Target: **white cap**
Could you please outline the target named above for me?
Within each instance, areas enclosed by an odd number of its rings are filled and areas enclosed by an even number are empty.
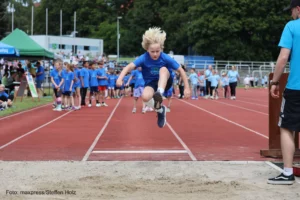
[[[73,66],[74,65],[78,65],[78,61],[72,61]]]

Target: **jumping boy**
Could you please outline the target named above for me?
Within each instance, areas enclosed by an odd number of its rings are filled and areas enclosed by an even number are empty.
[[[173,83],[173,77],[171,77],[171,70],[177,70],[182,78],[185,86],[184,93],[185,98],[190,98],[190,91],[187,77],[184,71],[178,63],[172,58],[168,55],[162,51],[164,47],[164,43],[166,38],[166,33],[159,28],[151,28],[147,30],[143,36],[142,46],[147,52],[140,56],[133,62],[127,65],[122,71],[116,83],[118,87],[122,85],[124,76],[130,71],[134,70],[136,66],[142,66],[142,72],[145,83],[145,87],[142,96],[143,101],[149,106],[156,110],[158,119],[157,123],[160,128],[164,127],[166,123],[166,107],[162,105],[163,98],[162,96],[165,90],[169,90]]]

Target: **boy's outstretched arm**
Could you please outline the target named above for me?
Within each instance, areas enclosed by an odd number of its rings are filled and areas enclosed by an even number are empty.
[[[118,78],[116,83],[117,87],[121,87],[123,83],[123,79],[126,74],[131,71],[135,69],[135,64],[132,62],[129,64],[124,68],[123,69]]]
[[[189,86],[188,79],[186,74],[182,67],[179,67],[177,71],[179,72],[180,76],[182,79],[184,83],[184,96],[185,98],[189,98],[191,96],[191,92]]]

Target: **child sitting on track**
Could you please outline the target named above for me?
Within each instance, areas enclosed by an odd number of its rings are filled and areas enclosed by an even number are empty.
[[[5,92],[5,87],[2,83],[0,86],[0,111],[12,106],[12,100],[9,95]]]

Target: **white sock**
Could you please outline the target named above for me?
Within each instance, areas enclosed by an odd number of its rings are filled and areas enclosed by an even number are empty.
[[[148,102],[144,102],[146,106],[147,105],[149,107],[154,108],[154,100],[152,97]]]
[[[156,112],[162,113],[163,112],[163,108],[161,107],[160,109],[156,109]]]
[[[159,88],[156,90],[162,94],[164,93],[164,89],[163,88]]]
[[[284,167],[283,172],[283,173],[285,176],[289,176],[293,174],[293,168],[288,168]]]

